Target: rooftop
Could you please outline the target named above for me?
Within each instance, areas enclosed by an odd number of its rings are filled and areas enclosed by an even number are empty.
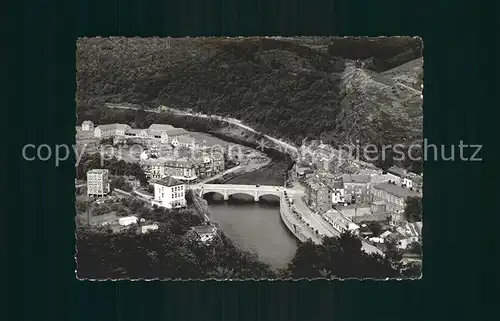
[[[402,168],[399,167],[395,165],[388,169],[388,172],[398,176],[401,177],[407,176],[406,175],[406,171]]]
[[[156,131],[166,131],[174,129],[176,127],[166,124],[152,124],[149,128],[149,130]]]
[[[87,170],[87,174],[98,174],[109,173],[109,170],[107,169],[93,169],[88,171]]]
[[[359,175],[347,174],[343,174],[342,177],[344,183],[369,183],[371,180],[371,176],[369,175]]]
[[[383,201],[375,201],[374,200],[373,205],[385,205],[387,204]]]
[[[169,187],[181,185],[183,185],[183,183],[173,178],[174,177],[167,176],[167,177],[154,181],[154,183],[164,186]]]
[[[100,125],[96,128],[102,129],[100,130],[118,129],[129,129],[130,127],[130,126],[126,124],[115,123],[113,124],[106,124]]]
[[[379,189],[385,191],[390,194],[400,197],[418,197],[422,196],[417,192],[409,189],[396,184],[386,183],[382,183],[373,186],[374,189]]]
[[[82,122],[82,126],[84,124],[92,124],[92,121],[88,120],[86,120]]]
[[[324,215],[328,217],[334,222],[338,225],[343,227],[349,230],[353,230],[359,228],[359,226],[347,218],[342,215],[337,211],[333,210],[328,210]]]

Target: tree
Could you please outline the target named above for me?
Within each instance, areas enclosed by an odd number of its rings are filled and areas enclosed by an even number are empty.
[[[371,232],[372,232],[374,237],[378,237],[381,233],[382,231],[382,227],[380,223],[378,222],[370,222],[368,226]]]
[[[407,197],[406,202],[404,213],[405,219],[410,222],[418,222],[422,220],[422,198],[417,196],[415,197]]]

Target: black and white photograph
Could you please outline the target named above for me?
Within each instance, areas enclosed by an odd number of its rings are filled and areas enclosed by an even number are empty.
[[[256,37],[227,37],[141,38],[109,37],[79,38],[76,43],[76,156],[75,201],[76,275],[79,280],[297,280],[301,279],[360,280],[421,279],[423,255],[423,164],[425,159],[423,129],[423,43],[420,37],[294,37],[260,36]]]

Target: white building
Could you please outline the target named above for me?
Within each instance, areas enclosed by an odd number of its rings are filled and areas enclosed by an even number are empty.
[[[109,171],[106,169],[94,169],[87,172],[87,196],[103,196],[109,194],[110,190],[109,177]]]
[[[94,129],[94,125],[92,121],[87,120],[82,123],[82,130],[85,131],[93,131]]]
[[[109,124],[97,126],[94,131],[94,136],[98,138],[108,138],[116,136],[125,136],[126,131],[128,131],[132,128],[129,125],[116,123],[114,124]]]
[[[133,224],[137,224],[138,220],[139,219],[135,216],[128,216],[126,217],[122,217],[118,220],[120,225],[123,226],[127,226]]]
[[[154,182],[154,198],[151,204],[167,208],[177,208],[186,206],[185,191],[185,185],[179,181],[169,176],[162,179],[158,180]]]
[[[141,232],[144,234],[150,231],[158,230],[159,226],[155,223],[153,223],[153,224],[141,226]]]
[[[333,227],[342,233],[348,231],[352,232],[356,235],[359,231],[359,226],[349,219],[345,217],[339,212],[335,210],[330,210],[328,211],[322,215],[324,219],[330,223]]]

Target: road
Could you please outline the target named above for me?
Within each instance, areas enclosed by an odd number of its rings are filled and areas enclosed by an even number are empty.
[[[341,233],[331,225],[322,217],[312,212],[304,201],[303,196],[305,195],[305,191],[304,187],[297,182],[293,182],[293,192],[290,194],[293,195],[294,203],[296,208],[303,216],[306,221],[310,222],[311,220],[315,224],[311,226],[322,226],[322,231],[318,227],[318,231],[326,236],[332,237],[341,235]],[[365,252],[370,253],[377,253],[382,254],[382,251],[375,246],[368,243],[365,240],[361,239],[362,243],[362,248]]]
[[[221,120],[252,132],[255,133],[259,133],[254,129],[244,124],[239,120],[232,118],[227,118],[220,116],[212,116],[199,113],[192,113],[179,110],[167,107],[164,107],[175,114],[180,115],[190,116],[202,118],[215,118]],[[268,140],[283,148],[283,152],[288,152],[298,154],[298,148],[291,144],[270,136],[268,135],[262,135]],[[139,108],[135,107],[119,106],[110,106],[107,108],[117,109],[138,110]],[[147,109],[146,112],[161,113],[161,111],[154,109]]]

